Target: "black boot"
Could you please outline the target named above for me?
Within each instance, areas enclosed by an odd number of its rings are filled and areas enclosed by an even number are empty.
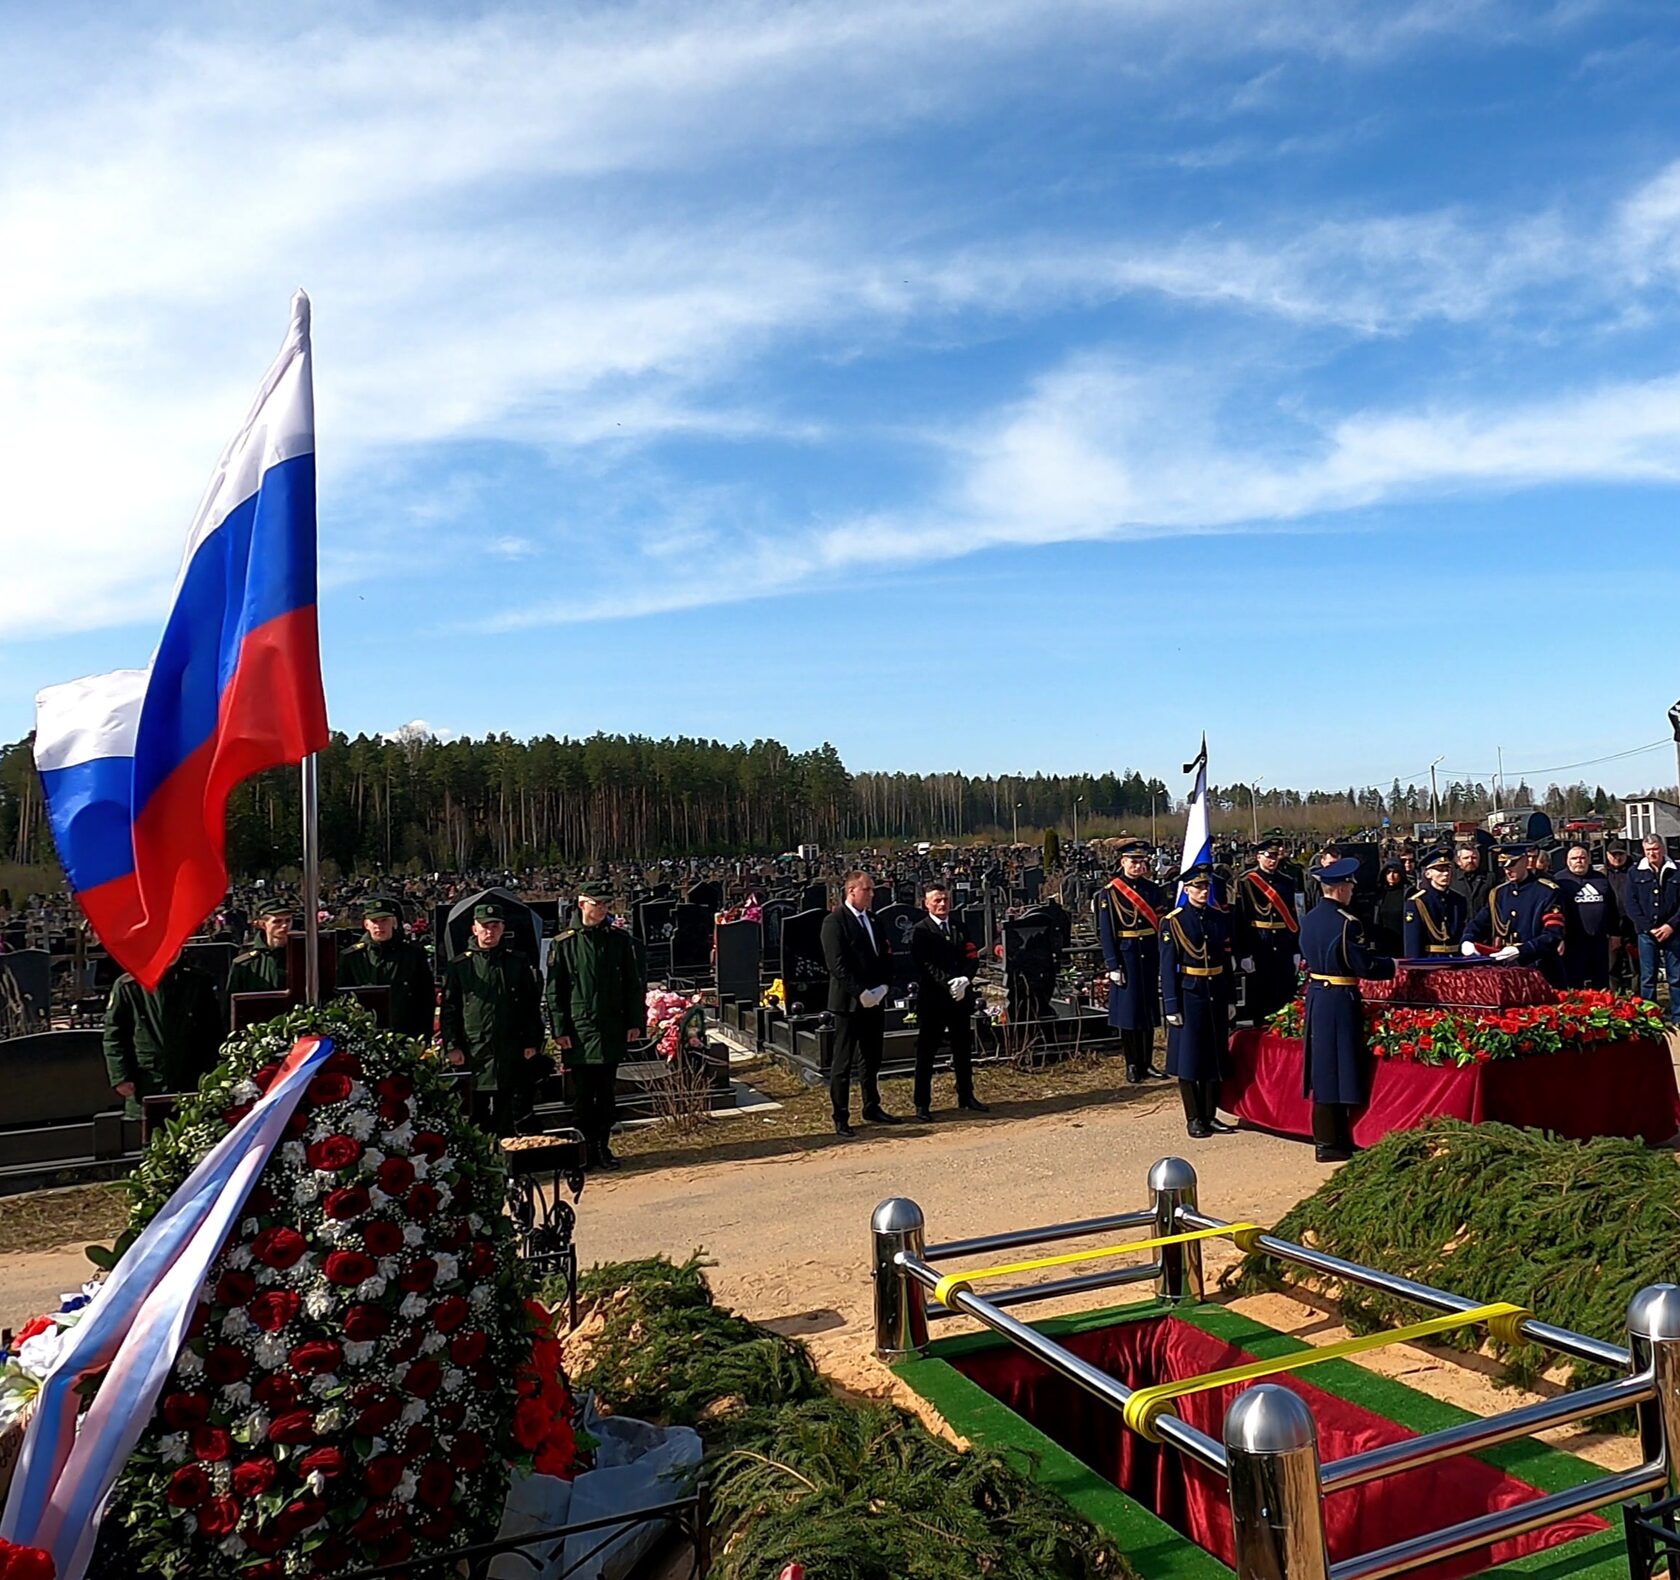
[[[1235,1133],[1236,1127],[1221,1120],[1217,1117],[1218,1096],[1222,1085],[1219,1081],[1208,1081],[1199,1083],[1201,1098],[1201,1117],[1212,1133],[1219,1134]]]
[[[1206,1139],[1211,1133],[1202,1117],[1198,1083],[1180,1078],[1178,1084],[1187,1124],[1187,1134],[1194,1139]]]

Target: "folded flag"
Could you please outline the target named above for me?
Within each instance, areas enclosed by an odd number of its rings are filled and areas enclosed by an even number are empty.
[[[328,737],[317,632],[316,501],[309,301],[301,290],[293,299],[290,329],[243,425],[223,452],[192,524],[164,633],[148,668],[86,677],[38,693],[35,753],[50,825],[72,888],[106,950],[147,988],[154,988],[178,951],[226,892],[225,817],[227,799],[242,781],[273,766],[297,762],[326,746]]]

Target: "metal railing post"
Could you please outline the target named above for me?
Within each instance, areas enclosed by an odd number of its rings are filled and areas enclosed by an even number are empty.
[[[1236,1573],[1240,1580],[1329,1580],[1330,1568],[1324,1528],[1320,1472],[1315,1423],[1305,1402],[1288,1388],[1261,1383],[1240,1394],[1226,1414],[1223,1435],[1229,1464],[1228,1484],[1233,1520]]]
[[[1637,1374],[1649,1368],[1653,1374],[1655,1398],[1637,1406],[1642,1447],[1646,1463],[1662,1463],[1667,1472],[1669,1492],[1676,1490],[1676,1472],[1680,1457],[1680,1285],[1659,1284],[1643,1287],[1630,1301],[1627,1320],[1631,1371]]]
[[[1174,1156],[1157,1160],[1149,1172],[1148,1181],[1156,1215],[1155,1236],[1162,1237],[1179,1232],[1187,1226],[1179,1221],[1179,1209],[1195,1210],[1198,1205],[1196,1172],[1188,1161]],[[1158,1295],[1164,1302],[1202,1301],[1205,1292],[1200,1241],[1161,1247]]]
[[[887,1198],[876,1207],[871,1218],[876,1355],[888,1361],[925,1350],[928,1340],[926,1294],[920,1284],[908,1277],[898,1259],[901,1252],[919,1258],[923,1255],[925,1220],[920,1206],[906,1198]]]

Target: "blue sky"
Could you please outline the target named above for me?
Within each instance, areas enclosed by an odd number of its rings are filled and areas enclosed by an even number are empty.
[[[26,732],[38,686],[146,659],[196,499],[305,285],[314,300],[325,651],[332,722],[353,734],[420,720],[459,733],[620,730],[835,743],[853,768],[1175,771],[1207,729],[1215,780],[1384,785],[1427,768],[1573,764],[1660,740],[1680,682],[1674,599],[1680,493],[1680,20],[1671,6],[1567,0],[1185,0],[655,5],[162,7],[139,13],[4,6],[15,90],[0,121],[0,740]],[[1673,777],[1662,748],[1574,776],[1630,789]]]

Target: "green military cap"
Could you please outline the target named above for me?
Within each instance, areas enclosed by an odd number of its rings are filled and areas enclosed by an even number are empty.
[[[297,905],[290,900],[276,896],[264,900],[257,906],[255,914],[259,918],[277,915],[291,916],[296,913]]]
[[[608,904],[611,900],[611,893],[609,884],[599,880],[586,879],[578,884],[577,895],[578,900],[592,900]]]
[[[363,907],[363,917],[372,919],[389,918],[401,920],[403,915],[400,903],[386,896],[376,896],[369,899]]]
[[[473,914],[473,921],[488,921],[505,922],[506,918],[503,906],[499,901],[487,900],[476,905]]]

